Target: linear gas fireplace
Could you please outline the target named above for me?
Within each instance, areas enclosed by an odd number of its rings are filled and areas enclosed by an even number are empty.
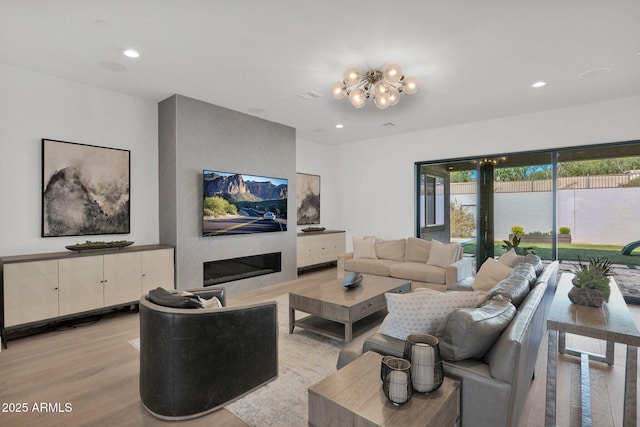
[[[281,258],[281,252],[264,254],[206,262],[203,263],[204,273],[204,286],[210,286],[242,279],[273,273],[280,272],[282,267]]]

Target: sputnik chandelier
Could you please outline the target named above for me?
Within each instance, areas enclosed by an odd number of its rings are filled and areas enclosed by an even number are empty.
[[[332,93],[335,99],[341,99],[346,95],[351,103],[356,108],[360,108],[364,106],[367,98],[373,98],[376,106],[381,109],[397,104],[399,100],[399,94],[402,92],[409,95],[416,93],[418,88],[418,80],[414,77],[405,77],[402,73],[400,66],[396,64],[387,64],[382,71],[373,68],[364,73],[356,67],[351,67],[346,70],[343,76],[343,81],[335,83],[332,87]]]

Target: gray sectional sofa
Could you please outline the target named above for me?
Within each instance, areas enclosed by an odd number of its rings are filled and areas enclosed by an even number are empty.
[[[454,310],[440,326],[436,334],[440,339],[445,375],[461,381],[461,426],[466,427],[487,427],[516,426],[532,380],[539,346],[546,331],[546,318],[555,293],[559,262],[555,261],[543,268],[540,262],[536,267],[529,265],[530,271],[517,265],[511,274],[492,288],[488,293],[486,302],[478,308]],[[376,332],[370,335],[360,336],[343,348],[336,363],[338,369],[349,363],[364,352],[369,351],[402,357],[404,341]],[[496,323],[504,322],[505,316],[512,319],[501,326],[496,335]]]
[[[473,264],[471,259],[463,258],[462,247],[457,243],[444,244],[436,241],[428,241],[410,236],[408,239],[384,240],[372,238],[369,243],[373,247],[368,251],[358,251],[357,240],[367,241],[367,239],[354,239],[354,251],[338,255],[337,264],[337,277],[342,278],[349,272],[354,272],[393,277],[412,281],[412,288],[425,287],[443,291],[471,276],[473,271]]]

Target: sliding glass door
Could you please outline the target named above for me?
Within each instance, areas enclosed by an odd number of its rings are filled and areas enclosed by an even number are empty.
[[[442,242],[458,241],[464,247],[466,256],[475,256],[477,205],[478,200],[476,179],[477,175],[476,169],[477,163],[472,160],[424,164],[417,167],[418,184],[417,205],[417,224],[416,236],[426,240],[435,239]]]
[[[543,260],[561,260],[561,268],[571,271],[579,261],[605,256],[616,265],[616,277],[627,300],[635,292],[635,297],[640,303],[640,286],[627,286],[640,281],[640,208],[640,141],[524,153],[509,153],[505,155],[416,163],[416,236],[427,240],[458,241],[463,245],[465,256],[476,257],[476,269],[489,257],[497,257],[515,245],[519,252],[537,253]]]

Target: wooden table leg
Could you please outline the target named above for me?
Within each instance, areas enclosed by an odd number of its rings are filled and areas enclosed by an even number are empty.
[[[545,411],[545,427],[556,427],[556,395],[558,346],[558,331],[549,329],[548,332],[548,343],[547,366],[546,398]]]
[[[346,322],[345,325],[345,343],[352,341],[352,326],[353,326],[351,322]]]
[[[637,402],[637,347],[629,345],[627,345],[626,356],[625,382],[624,399],[623,425],[626,427],[636,426]]]
[[[294,330],[295,316],[295,309],[290,306],[289,307],[289,333],[292,334]]]

